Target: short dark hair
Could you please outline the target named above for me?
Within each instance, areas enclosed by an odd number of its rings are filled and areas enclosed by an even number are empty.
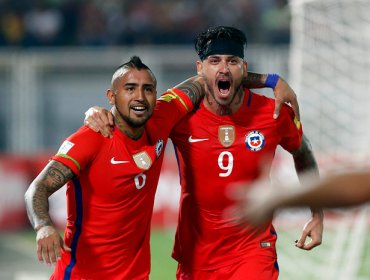
[[[139,57],[135,55],[131,57],[130,60],[124,63],[117,67],[113,75],[111,84],[112,83],[113,85],[114,80],[119,76],[122,74],[123,69],[128,69],[147,70],[151,74],[156,85],[157,82],[154,74],[148,66],[141,61],[140,57]]]
[[[141,61],[140,57],[136,56],[132,56],[129,61],[124,63],[119,66],[118,66],[116,70],[123,67],[124,68],[133,68],[139,70],[145,69],[151,71],[149,67]]]
[[[199,57],[203,60],[208,56],[208,52],[210,44],[217,39],[221,39],[227,41],[234,42],[234,44],[240,45],[244,49],[247,43],[247,39],[245,33],[240,30],[236,28],[228,26],[218,26],[216,27],[212,27],[207,30],[202,32],[195,38],[194,43],[195,49]]]

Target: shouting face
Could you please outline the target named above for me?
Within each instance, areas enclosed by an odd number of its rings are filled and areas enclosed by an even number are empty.
[[[197,67],[198,73],[205,79],[207,87],[207,95],[215,101],[217,105],[226,106],[231,106],[236,94],[242,90],[242,81],[247,69],[247,64],[242,58],[231,55],[210,55],[203,61],[197,61]]]

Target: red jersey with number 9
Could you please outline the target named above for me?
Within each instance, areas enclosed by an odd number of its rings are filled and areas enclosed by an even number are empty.
[[[174,258],[187,268],[199,270],[210,270],[240,262],[255,255],[266,255],[276,258],[275,244],[276,238],[276,233],[271,223],[267,224],[264,228],[242,227],[225,218],[224,211],[232,203],[226,194],[228,187],[233,183],[241,181],[253,181],[261,174],[262,170],[270,167],[278,144],[289,152],[300,146],[302,134],[301,124],[294,117],[293,112],[289,106],[283,106],[278,120],[272,118],[275,103],[273,99],[257,94],[245,89],[245,96],[242,105],[235,114],[224,116],[218,116],[206,109],[203,104],[195,112],[188,115],[172,130],[170,137],[174,144],[178,159],[181,179],[181,204],[173,254]]]

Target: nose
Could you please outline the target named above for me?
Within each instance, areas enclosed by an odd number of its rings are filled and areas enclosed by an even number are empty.
[[[136,91],[136,92],[135,96],[136,100],[140,100],[141,101],[145,99],[145,96],[144,89],[138,88]]]
[[[228,73],[229,71],[229,66],[227,62],[228,61],[222,61],[220,65],[220,72],[224,73]]]

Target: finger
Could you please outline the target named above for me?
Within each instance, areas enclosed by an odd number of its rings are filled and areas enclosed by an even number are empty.
[[[101,113],[96,112],[96,114],[92,115],[94,121],[94,125],[97,127],[101,134],[105,137],[110,137],[111,135],[111,128],[110,121],[111,121],[105,112]],[[109,112],[108,112],[109,114],[111,113]]]
[[[299,248],[304,249],[305,242],[307,237],[307,234],[303,233],[300,238],[299,240],[296,240],[296,244],[295,246]]]
[[[94,131],[97,132],[99,132],[99,128],[98,128],[92,123],[87,120],[85,120],[84,123],[84,125],[88,127]]]
[[[281,100],[276,98],[275,101],[275,106],[273,116],[274,119],[277,119],[280,113],[280,111],[284,102]]]
[[[71,248],[69,247],[63,242],[63,249],[68,252],[71,252]]]
[[[51,264],[51,260],[50,256],[52,251],[53,253],[54,249],[53,245],[47,245],[49,246],[45,246],[45,250],[43,252],[44,259],[46,263],[46,264],[50,266]]]
[[[37,255],[39,262],[43,263],[44,261],[42,252],[43,250],[42,251],[42,246],[38,244],[37,247]]]
[[[50,262],[51,264],[55,264],[56,262],[56,247],[59,245],[55,243],[56,244],[52,244],[49,249],[49,256]]]
[[[94,112],[93,116],[98,118],[101,122],[102,126],[108,126],[110,125],[110,121],[109,116],[110,112],[108,110],[104,109],[103,110],[98,112]]]
[[[114,119],[113,115],[111,111],[109,111],[108,116],[109,125],[112,126],[114,125]]]
[[[317,246],[319,244],[317,244],[311,240],[311,241],[305,244],[304,244],[302,249],[306,250],[310,250]]]
[[[60,241],[58,244],[57,242],[54,246],[55,251],[55,255],[56,261],[59,261],[61,258],[61,246]],[[63,240],[62,243],[63,245]]]

